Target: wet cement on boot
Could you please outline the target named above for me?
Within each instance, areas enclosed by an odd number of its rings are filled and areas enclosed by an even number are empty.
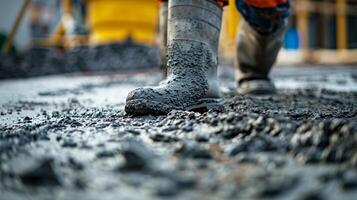
[[[212,54],[205,44],[196,42],[186,41],[182,42],[178,40],[168,47],[169,56],[168,54],[169,77],[162,85],[152,88],[140,88],[133,91],[128,95],[125,110],[128,114],[135,115],[157,115],[166,114],[173,110],[187,110],[191,107],[195,107],[197,110],[200,107],[207,107],[201,101],[207,97],[209,89],[207,72],[213,67],[215,62]],[[197,105],[201,102],[202,106]],[[185,49],[189,46],[189,49]]]
[[[357,91],[344,92],[316,87],[321,86],[336,85],[330,88],[342,88],[348,84],[357,87],[356,70],[345,71],[340,67],[334,71],[324,68],[314,71],[317,75],[329,72],[324,78],[309,76],[313,73],[299,68],[283,74],[272,74],[277,83],[293,82],[293,77],[298,76],[297,81],[307,83],[303,89],[283,89],[284,84],[278,84],[279,94],[271,97],[240,96],[234,93],[235,89],[226,91],[224,96],[226,111],[222,113],[210,112],[204,113],[181,111],[173,111],[163,116],[130,117],[124,111],[125,96],[133,88],[145,85],[153,85],[160,81],[159,75],[150,74],[134,76],[100,77],[52,77],[22,81],[1,81],[0,132],[0,199],[12,200],[32,198],[37,199],[177,199],[267,199],[296,200],[319,199],[355,199],[357,192],[357,129]],[[234,79],[223,78],[224,87],[229,83],[235,84]]]

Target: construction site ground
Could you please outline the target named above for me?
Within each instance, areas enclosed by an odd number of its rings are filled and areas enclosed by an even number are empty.
[[[307,66],[294,67],[278,66],[273,70],[272,77],[280,92],[273,96],[242,96],[237,93],[233,67],[221,66],[219,72],[224,99],[225,111],[220,113],[210,111],[204,112],[173,111],[164,116],[149,116],[135,117],[127,115],[124,110],[126,94],[137,87],[157,85],[162,77],[158,70],[125,73],[71,74],[21,79],[0,80],[0,200],[34,199],[38,200],[57,199],[109,200],[116,199],[230,199],[330,200],[334,199],[357,200],[357,66]]]

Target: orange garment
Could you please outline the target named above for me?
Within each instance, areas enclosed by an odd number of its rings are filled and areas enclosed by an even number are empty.
[[[273,8],[279,5],[283,4],[287,2],[287,0],[244,0],[245,3],[252,6],[259,8]],[[216,0],[218,4],[219,5],[223,7],[224,6],[228,5],[228,0]],[[169,0],[158,0],[161,2],[166,2]]]
[[[218,5],[222,7],[228,5],[228,0],[216,0]]]
[[[244,2],[249,5],[252,6],[259,8],[273,8],[278,6],[279,5],[283,4],[287,2],[287,0],[245,0]]]
[[[228,5],[228,0],[216,0],[218,5],[222,7]],[[166,2],[169,0],[158,0],[161,2]]]

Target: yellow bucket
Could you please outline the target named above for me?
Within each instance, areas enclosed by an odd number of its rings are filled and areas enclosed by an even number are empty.
[[[156,43],[159,5],[158,0],[87,0],[87,21],[89,26],[90,32],[89,40],[92,45],[104,44],[123,41],[129,38],[129,37],[136,42],[143,44],[152,45]]]

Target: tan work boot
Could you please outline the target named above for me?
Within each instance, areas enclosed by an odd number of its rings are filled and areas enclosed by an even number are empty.
[[[237,39],[237,58],[236,63],[238,88],[238,92],[242,94],[272,94],[276,93],[276,88],[269,78],[269,73],[276,60],[278,54],[282,46],[285,27],[280,28],[277,32],[269,35],[263,35],[254,30],[246,21],[242,20]]]
[[[160,67],[163,74],[163,79],[165,79],[167,75],[167,38],[168,26],[167,28],[168,20],[168,2],[162,2],[160,6],[159,34],[159,38],[160,56]]]
[[[199,110],[204,111],[217,106],[220,108],[219,100],[220,94],[218,84],[217,71],[218,59],[217,55],[218,47],[218,42],[221,24],[222,8],[218,6],[215,1],[207,0],[169,0],[168,28],[168,47],[167,51],[168,55],[168,77],[162,84],[157,87],[151,88],[139,88],[129,93],[126,102],[125,110],[128,114],[135,115],[146,115],[150,114],[155,115],[166,114],[173,110]]]

